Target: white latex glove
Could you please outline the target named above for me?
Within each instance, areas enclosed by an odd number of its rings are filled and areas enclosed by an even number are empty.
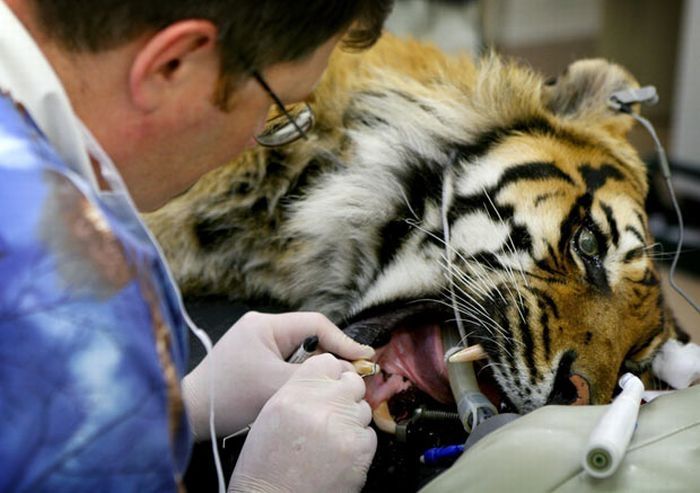
[[[319,338],[319,348],[349,360],[373,357],[374,351],[371,347],[358,344],[346,335],[325,317],[319,313],[301,312],[282,314],[265,314],[249,312],[227,331],[214,347],[212,351],[183,381],[183,395],[194,434],[199,439],[209,438],[209,378],[214,377],[214,402],[216,433],[219,437],[229,435],[252,423],[265,403],[291,376],[300,366],[285,361],[299,346],[306,337],[316,334]]]
[[[369,466],[376,450],[377,440],[374,430],[368,427],[372,417],[370,405],[364,400],[365,384],[349,363],[338,360],[328,353],[311,358],[299,367],[290,380],[265,405],[248,435],[229,484],[229,492],[272,492],[339,493],[359,491],[364,484]]]

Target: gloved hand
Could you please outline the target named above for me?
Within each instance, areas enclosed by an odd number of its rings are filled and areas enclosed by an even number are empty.
[[[322,354],[311,358],[299,367],[290,380],[265,405],[248,435],[229,484],[229,492],[277,492],[334,493],[359,491],[365,482],[368,469],[376,449],[377,441],[375,431],[368,427],[371,420],[370,404],[363,400],[366,385],[349,363],[335,359],[332,355]]]
[[[209,378],[214,378],[214,403],[216,431],[218,436],[226,436],[252,423],[265,403],[290,377],[300,366],[283,361],[295,351],[306,337],[316,334],[319,338],[319,348],[349,360],[371,357],[375,352],[371,347],[358,344],[347,336],[324,316],[317,313],[301,312],[282,314],[265,314],[249,312],[227,331],[214,347],[212,351],[183,381],[183,395],[194,434],[199,439],[209,438]]]

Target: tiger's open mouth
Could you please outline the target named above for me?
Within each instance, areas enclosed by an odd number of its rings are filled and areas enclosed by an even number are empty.
[[[448,329],[454,318],[453,312],[437,302],[406,302],[376,307],[362,312],[353,318],[343,331],[358,342],[373,346],[377,350],[374,359],[381,367],[380,373],[366,379],[366,399],[374,411],[385,406],[384,413],[388,412],[392,420],[399,421],[409,418],[414,409],[421,406],[431,409],[454,410],[455,405],[449,382],[441,331]],[[481,390],[498,409],[508,406],[510,402],[496,383],[489,369],[482,362],[476,362],[475,367]]]

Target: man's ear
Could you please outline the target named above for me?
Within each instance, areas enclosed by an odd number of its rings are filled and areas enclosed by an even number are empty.
[[[608,100],[613,93],[620,90],[639,87],[638,83],[630,73],[620,66],[601,59],[586,59],[571,64],[560,76],[545,83],[542,90],[543,101],[548,109],[557,116],[564,119],[584,121],[592,125],[602,126],[610,132],[618,136],[623,136],[630,130],[634,123],[633,117],[612,110],[608,105]]]
[[[132,102],[142,111],[149,112],[155,109],[171,96],[179,97],[182,91],[187,91],[193,88],[202,89],[201,84],[210,82],[205,90],[213,92],[215,83],[210,83],[218,77],[218,67],[217,28],[212,22],[204,20],[187,20],[173,24],[158,32],[146,41],[134,58],[129,75],[129,86]]]

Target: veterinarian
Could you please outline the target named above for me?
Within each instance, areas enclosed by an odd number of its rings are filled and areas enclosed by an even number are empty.
[[[266,0],[119,0],[6,0],[0,3],[0,330],[0,491],[178,491],[194,439],[209,439],[210,408],[214,410],[217,436],[225,436],[255,421],[228,487],[233,491],[353,491],[361,488],[376,447],[376,436],[368,426],[371,416],[363,383],[346,360],[372,356],[373,349],[356,344],[320,314],[247,315],[234,325],[192,373],[184,377],[187,348],[187,323],[181,301],[153,241],[136,211],[151,211],[188,188],[204,173],[231,160],[258,139],[280,144],[304,136],[304,122],[294,120],[295,135],[280,138],[265,125],[269,107],[301,101],[309,95],[325,69],[331,51],[338,43],[360,49],[376,41],[392,2],[374,0],[289,2]],[[297,366],[284,362],[306,336],[318,334],[321,346],[341,359],[325,353]]]

